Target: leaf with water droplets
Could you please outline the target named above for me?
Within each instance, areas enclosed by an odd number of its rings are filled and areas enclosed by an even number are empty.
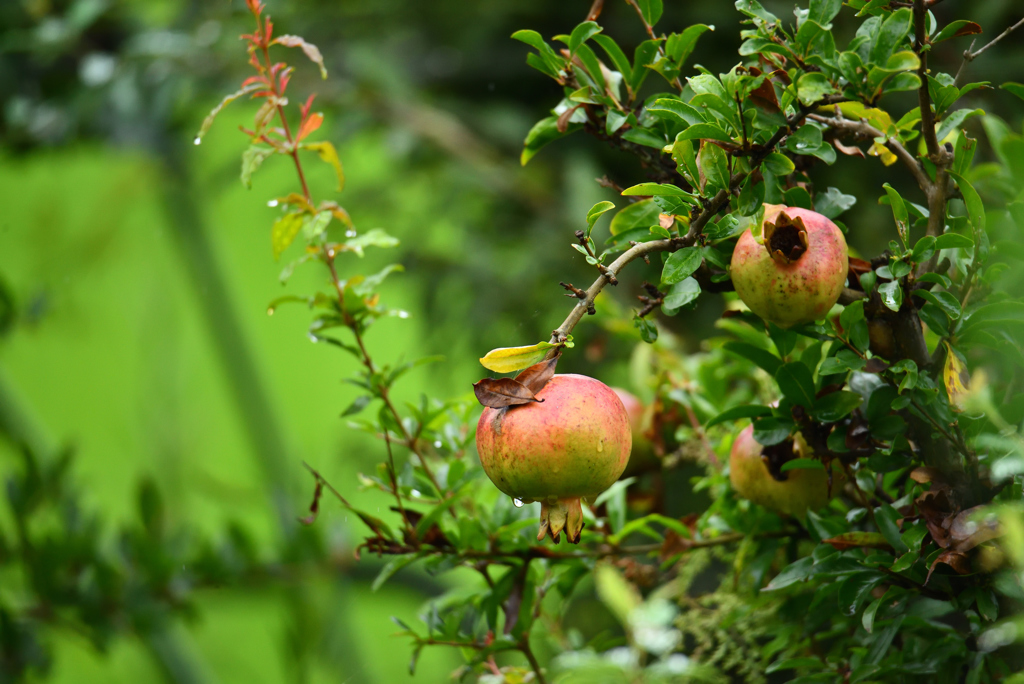
[[[242,167],[240,177],[242,182],[247,188],[251,188],[251,176],[268,157],[274,154],[277,151],[273,148],[256,145],[250,145],[243,154],[242,159]]]
[[[224,97],[220,103],[213,108],[204,120],[194,140],[194,144],[199,145],[203,137],[212,125],[215,118],[223,108],[235,100],[262,87],[262,83],[252,83]]]
[[[474,392],[480,404],[493,409],[544,401],[537,398],[531,390],[518,381],[510,378],[501,378],[497,379],[485,378],[474,384]]]

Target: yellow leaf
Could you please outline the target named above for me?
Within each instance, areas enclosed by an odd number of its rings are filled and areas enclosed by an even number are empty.
[[[953,408],[962,411],[970,393],[968,388],[970,379],[965,365],[961,359],[947,342],[947,354],[944,366],[943,378],[948,397]]]
[[[876,108],[867,107],[860,103],[854,102],[845,102],[838,105],[840,110],[846,118],[858,121],[862,119],[866,120],[869,124],[876,128],[888,137],[892,137],[896,135],[896,129],[890,116],[886,111]]]
[[[301,148],[316,151],[321,159],[331,165],[334,169],[336,173],[338,181],[337,192],[341,192],[344,186],[345,178],[341,162],[337,152],[332,143],[325,141],[310,143],[302,143]]]
[[[872,156],[878,156],[886,167],[887,166],[891,165],[897,161],[897,156],[884,145],[875,142],[868,150],[868,154]]]
[[[546,342],[540,342],[534,345],[518,347],[500,348],[492,350],[479,360],[484,367],[492,371],[500,373],[509,373],[524,369],[542,361],[548,350],[559,346]]]

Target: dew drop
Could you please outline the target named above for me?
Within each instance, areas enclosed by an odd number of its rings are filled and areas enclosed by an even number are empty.
[[[267,206],[270,207],[275,207],[279,205],[279,200],[275,199],[274,199],[267,201]]]
[[[524,503],[521,499],[517,498],[513,498],[512,501],[513,501],[513,505],[517,508],[519,508],[523,507]]]
[[[197,146],[201,144],[201,138],[198,136],[197,135],[194,139],[194,145],[198,145]]]
[[[311,342],[315,343],[319,342],[319,338],[313,333],[311,332],[309,333],[308,334],[308,338],[309,338]]]
[[[345,232],[345,236],[348,237],[354,237],[358,234],[357,233],[354,229],[350,229]]]
[[[402,319],[405,319],[409,317],[409,313],[406,311],[402,310],[398,310],[397,312],[397,316]]]
[[[442,441],[440,440],[436,440],[434,443],[434,447],[437,448],[441,448],[442,446]]]
[[[603,440],[600,440],[597,446],[597,451],[602,453],[604,449],[604,445]]]
[[[267,315],[270,316],[274,315],[275,311],[275,308],[273,307],[268,307],[267,311]]]
[[[409,493],[414,497],[421,497],[422,495],[420,491],[414,489]]]

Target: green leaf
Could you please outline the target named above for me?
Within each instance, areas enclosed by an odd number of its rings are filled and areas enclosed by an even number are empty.
[[[756,441],[765,446],[770,446],[781,443],[787,439],[792,432],[795,426],[792,422],[786,421],[771,417],[766,417],[754,420],[753,425],[753,435]]]
[[[647,67],[653,60],[661,44],[661,39],[651,39],[643,42],[638,45],[634,52],[634,56],[632,74],[629,80],[632,89],[635,94],[640,88],[650,71]]]
[[[399,244],[398,239],[391,236],[381,229],[376,228],[364,233],[350,238],[345,241],[344,246],[348,249],[355,252],[358,256],[363,257],[363,250],[367,247],[392,248]],[[330,215],[330,212],[320,212],[326,214]]]
[[[970,109],[959,109],[947,115],[938,126],[936,134],[937,139],[941,142],[967,119],[972,116],[983,115],[986,113],[981,109],[968,110]]]
[[[407,554],[400,556],[395,556],[382,568],[374,580],[371,585],[371,592],[375,592],[400,570],[418,560],[419,556],[416,554]],[[399,626],[409,631],[411,631],[404,623],[397,619],[393,618]]]
[[[250,145],[243,154],[240,178],[244,186],[251,189],[251,176],[267,158],[275,154],[276,150],[270,147],[265,147],[257,145]]]
[[[782,365],[782,361],[776,356],[765,350],[750,344],[741,342],[729,341],[722,346],[727,351],[739,355],[751,361],[773,376]]]
[[[986,231],[986,219],[985,208],[979,195],[972,185],[962,176],[956,173],[950,172],[950,176],[954,178],[963,195],[970,219],[972,224],[979,233]]]
[[[696,24],[689,27],[679,34],[671,34],[667,40],[665,50],[668,57],[675,63],[676,69],[680,67],[692,53],[699,37],[707,31],[714,31],[714,26],[702,24]]]
[[[595,21],[585,21],[576,26],[572,32],[569,39],[568,44],[570,55],[574,55],[582,44],[604,30]]]
[[[884,183],[883,187],[886,191],[897,226],[898,233],[905,249],[909,247],[909,220],[908,211],[902,198],[896,190],[889,185],[889,183]]]
[[[543,360],[549,350],[559,346],[544,341],[528,346],[493,349],[478,361],[489,370],[499,373],[509,373],[525,369]]]
[[[653,103],[647,106],[646,111],[662,119],[678,125],[688,126],[704,124],[705,122],[699,111],[694,107],[675,98],[659,98]]]
[[[687,140],[706,139],[717,140],[725,142],[733,142],[732,138],[723,130],[717,125],[705,123],[700,123],[690,126],[677,135],[676,140]]]
[[[821,100],[826,96],[836,92],[835,88],[826,76],[820,72],[806,72],[797,81],[797,92],[799,100],[805,105],[809,106]]]
[[[810,370],[801,362],[792,362],[783,365],[776,371],[775,377],[780,389],[785,397],[809,410],[815,405],[815,392],[813,378]]]
[[[874,38],[869,54],[869,62],[879,65],[886,64],[893,51],[906,37],[910,29],[912,21],[912,13],[910,9],[901,8],[887,17],[882,23]]]
[[[621,234],[629,230],[640,228],[646,230],[649,226],[658,222],[660,210],[653,200],[647,199],[628,205],[617,213],[612,219],[610,226],[610,231],[613,236]]]
[[[978,34],[982,32],[981,26],[974,22],[966,20],[956,20],[945,26],[934,36],[929,40],[933,44],[938,43],[956,37]]]
[[[675,197],[694,198],[692,194],[674,185],[666,184],[652,183],[648,182],[632,186],[622,191],[622,196],[662,196]]]
[[[1001,85],[1000,88],[1006,90],[1024,101],[1024,84],[1021,84],[1012,82],[1008,82]]]
[[[973,249],[974,245],[974,241],[969,237],[958,233],[948,232],[936,237],[934,246],[935,250],[950,249],[958,248],[968,250]]]
[[[815,459],[801,458],[796,458],[785,462],[780,469],[781,472],[787,472],[791,470],[805,469],[810,470],[820,470],[824,471],[824,465],[819,461]]]
[[[682,307],[694,302],[698,297],[701,291],[700,286],[694,278],[690,277],[672,286],[664,299],[662,307],[663,311],[666,315],[673,315]]]
[[[524,143],[524,148],[521,154],[521,165],[525,166],[544,146],[579,129],[581,124],[570,124],[564,133],[558,130],[557,116],[551,116],[537,122],[528,133]]]
[[[795,669],[812,668],[819,671],[823,666],[822,660],[808,657],[798,657],[796,658],[790,658],[773,663],[766,668],[765,673],[768,674],[779,671],[791,669]]]
[[[662,0],[636,0],[636,5],[640,11],[646,24],[653,27],[658,22],[662,15],[663,11],[663,5]]]
[[[658,337],[658,330],[656,325],[652,321],[634,314],[633,323],[639,332],[643,341],[649,344],[654,343]]]
[[[709,428],[718,424],[735,420],[741,418],[751,418],[767,416],[771,415],[771,408],[761,405],[741,405],[726,410],[720,413],[706,423],[705,428]]]
[[[611,201],[601,201],[594,205],[588,212],[587,217],[588,229],[586,235],[589,237],[597,220],[605,213],[616,207]]]
[[[311,242],[320,240],[324,237],[327,227],[331,221],[332,215],[330,211],[322,211],[314,215],[306,214],[303,219],[302,231],[307,241]]]
[[[951,319],[955,320],[959,318],[961,314],[961,307],[959,302],[952,293],[944,291],[933,292],[923,289],[912,290],[912,294],[922,298],[936,305]]]
[[[793,162],[789,157],[777,152],[772,152],[765,158],[764,163],[767,169],[776,176],[781,177],[788,175],[795,170],[795,166]]]
[[[629,61],[625,54],[616,42],[610,37],[602,33],[594,35],[593,39],[605,52],[611,60],[616,70],[620,72],[624,78],[628,79],[631,75],[632,69]]]
[[[828,187],[824,193],[817,193],[814,199],[815,210],[819,213],[830,219],[834,219],[853,206],[856,202],[856,197],[852,195],[846,195],[834,187]]]
[[[290,246],[301,229],[303,224],[304,212],[295,212],[286,214],[278,219],[272,226],[271,241],[273,255],[275,260],[279,259],[280,255]]]
[[[708,184],[715,190],[729,189],[730,179],[727,154],[719,147],[712,143],[704,143],[698,155],[698,164]]]
[[[696,246],[691,246],[679,250],[669,255],[664,265],[661,278],[664,284],[676,284],[691,276],[700,266],[702,262],[702,250]]]
[[[796,583],[804,581],[813,574],[814,558],[807,556],[796,561],[785,568],[762,590],[765,591],[772,591],[784,588]]]
[[[807,18],[823,26],[829,24],[838,14],[843,4],[843,0],[810,0],[810,3]]]
[[[198,145],[211,126],[215,118],[223,108],[235,100],[247,94],[255,91],[263,87],[262,84],[256,83],[247,86],[224,97],[219,104],[213,108],[204,120],[196,136],[194,142]],[[1008,85],[1016,85],[1014,84],[1005,84]]]
[[[810,415],[823,422],[828,423],[835,422],[843,418],[860,406],[863,400],[860,394],[844,390],[827,394],[816,400]]]
[[[884,502],[880,507],[876,508],[874,518],[880,533],[884,536],[886,540],[899,555],[906,553],[909,549],[902,539],[896,522],[902,517],[894,507]]]
[[[898,281],[892,281],[881,284],[878,288],[878,291],[881,297],[883,304],[892,311],[899,311],[903,301],[903,291]]]

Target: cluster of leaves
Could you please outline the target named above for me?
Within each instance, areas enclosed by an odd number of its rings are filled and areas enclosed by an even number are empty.
[[[243,182],[270,155],[292,157],[302,191],[270,202],[286,211],[271,230],[275,257],[302,235],[306,250],[298,262],[319,260],[331,274],[332,292],[292,298],[318,310],[309,335],[351,353],[361,366],[354,383],[367,392],[343,413],[352,417],[379,401],[374,417],[353,422],[384,441],[388,459],[362,484],[392,498],[398,525],[356,509],[317,474],[310,524],[326,487],[370,529],[361,548],[391,557],[374,586],[416,562],[434,573],[466,568],[473,576],[427,609],[421,629],[399,624],[418,654],[428,645],[459,647],[479,681],[580,681],[614,672],[622,681],[761,680],[763,672],[796,671],[802,681],[908,680],[989,682],[1008,674],[1024,564],[1020,376],[1024,361],[1014,340],[1024,319],[1024,303],[1005,288],[1006,261],[1017,259],[1024,222],[1024,182],[1016,160],[1024,139],[977,108],[950,110],[957,99],[988,84],[956,85],[956,77],[927,71],[927,55],[938,43],[981,31],[963,20],[940,28],[925,4],[853,0],[845,13],[863,18],[854,37],[841,50],[832,29],[844,8],[840,0],[813,0],[789,25],[752,0],[735,3],[745,20],[739,64],[726,74],[681,75],[706,25],[658,36],[661,0],[628,0],[650,36],[629,57],[591,16],[553,46],[532,30],[512,36],[536,49],[526,61],[563,87],[563,99],[526,137],[523,164],[549,142],[581,130],[641,158],[650,178],[620,192],[630,202],[614,214],[603,252],[593,237],[599,217],[617,207],[605,201],[591,209],[574,245],[599,276],[590,291],[564,285],[579,302],[549,343],[495,350],[480,360],[494,372],[528,374],[478,383],[479,401],[497,407],[530,402],[583,314],[596,312],[594,298],[633,258],[661,255],[660,279],[623,333],[655,345],[638,386],[655,395],[649,432],[656,458],[591,502],[579,549],[563,552],[534,542],[535,510],[496,494],[471,454],[473,407],[429,398],[400,407],[392,399],[393,384],[414,365],[378,367],[362,339],[369,324],[392,312],[381,303],[378,287],[395,265],[373,276],[338,276],[338,255],[395,244],[384,232],[358,233],[346,211],[331,201],[315,204],[303,174],[299,151],[314,150],[343,177],[335,148],[306,140],[323,122],[305,101],[293,136],[285,112],[289,66],[270,60],[271,45],[298,46],[323,68],[316,48],[293,36],[276,37],[259,1],[247,0],[258,26],[246,39],[255,74],[224,102],[245,95],[263,99],[243,162]],[[767,203],[814,209],[836,220],[857,198],[815,184],[815,167],[838,163],[840,153],[902,163],[926,199],[919,206],[888,185],[878,190],[894,214],[895,238],[869,259],[853,259],[841,310],[821,322],[784,330],[737,309],[718,323],[726,336],[709,340],[707,352],[685,358],[653,311],[669,316],[696,305],[702,292],[729,292],[731,252],[743,230],[761,231]],[[826,510],[786,520],[735,497],[721,464],[740,421],[748,418],[761,445],[789,444],[800,434],[811,450],[782,468],[842,469],[846,483]],[[567,609],[591,586],[617,622],[615,630],[596,634],[562,628]],[[695,462],[701,467],[693,490],[710,498],[703,512],[680,518],[668,513],[676,503],[662,483],[672,472]],[[996,163],[974,164],[977,143],[961,126],[981,115]],[[920,106],[897,117],[878,105],[887,94],[916,90]],[[711,590],[697,588],[694,577],[710,558],[726,562]],[[507,650],[522,653],[528,668],[495,659]],[[545,669],[536,654],[550,647],[562,653]],[[652,71],[663,91],[642,95]],[[395,463],[396,447],[409,455],[401,471]],[[996,408],[992,396],[1012,397]]]

